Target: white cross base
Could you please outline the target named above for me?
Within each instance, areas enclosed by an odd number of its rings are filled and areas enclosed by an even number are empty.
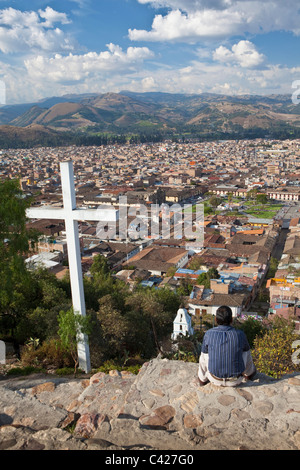
[[[76,209],[76,200],[73,169],[73,163],[69,161],[60,164],[63,199],[63,209],[56,209],[51,207],[33,208],[28,209],[26,213],[27,217],[33,219],[60,219],[65,221],[70,277],[72,295],[73,311],[85,317],[86,313],[81,260],[78,225],[78,220],[87,221],[110,221],[118,219],[118,211],[114,210],[102,210],[96,209],[92,210],[84,209]],[[91,371],[91,366],[88,339],[85,335],[81,335],[78,344],[78,351],[79,367],[87,373]]]

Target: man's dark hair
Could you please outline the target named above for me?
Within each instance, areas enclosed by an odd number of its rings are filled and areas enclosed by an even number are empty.
[[[218,308],[216,314],[216,321],[218,325],[230,325],[232,321],[232,311],[230,307],[226,306],[222,306]]]

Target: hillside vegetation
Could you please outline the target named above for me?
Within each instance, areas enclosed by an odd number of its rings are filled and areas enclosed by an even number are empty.
[[[97,143],[101,145],[102,141],[88,140],[78,141],[78,136],[93,137],[105,134],[130,137],[137,136],[137,141],[190,138],[209,140],[224,139],[262,138],[267,137],[281,139],[300,137],[300,105],[293,105],[290,95],[254,96],[230,96],[210,94],[193,95],[185,94],[151,93],[124,92],[114,93],[79,95],[70,95],[50,98],[36,103],[1,107],[0,112],[0,145],[5,148],[8,146],[17,147],[24,145],[49,145],[53,139],[52,145],[62,145],[70,143]],[[37,132],[41,132],[39,138]],[[21,129],[27,132],[22,133]]]

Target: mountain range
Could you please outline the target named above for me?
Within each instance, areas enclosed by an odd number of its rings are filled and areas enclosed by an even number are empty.
[[[5,146],[5,142],[14,140],[17,146],[44,143],[51,146],[51,138],[57,146],[71,139],[76,135],[89,136],[106,133],[118,135],[141,135],[148,136],[159,135],[163,137],[179,137],[183,136],[208,139],[219,138],[253,138],[257,137],[290,138],[300,138],[300,105],[293,104],[290,95],[253,96],[254,95],[232,96],[212,94],[200,94],[138,93],[125,91],[118,93],[66,95],[60,97],[52,97],[36,102],[0,107],[0,146]]]

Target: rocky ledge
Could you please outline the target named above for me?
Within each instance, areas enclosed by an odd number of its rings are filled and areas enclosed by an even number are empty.
[[[235,388],[217,387],[211,384],[200,387],[197,378],[197,364],[163,359],[155,359],[143,365],[138,376],[125,372],[112,371],[108,374],[98,373],[89,378],[73,379],[36,375],[27,378],[1,379],[0,384],[0,450],[205,450],[300,450],[300,374],[293,374],[276,380],[259,373],[253,381],[248,381]]]

